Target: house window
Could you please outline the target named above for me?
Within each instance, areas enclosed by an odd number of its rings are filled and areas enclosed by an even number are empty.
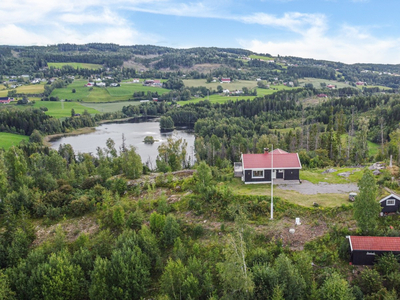
[[[375,255],[375,252],[367,252],[366,255]]]
[[[279,173],[283,173],[285,171],[283,170],[278,170]]]
[[[386,205],[389,206],[394,206],[395,204],[395,200],[391,199],[392,200],[386,200]]]
[[[264,178],[264,170],[253,170],[252,174],[252,178]]]

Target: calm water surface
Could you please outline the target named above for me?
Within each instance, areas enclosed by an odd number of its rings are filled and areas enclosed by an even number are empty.
[[[122,144],[122,134],[124,134],[126,146],[131,145],[135,147],[137,152],[141,157],[144,163],[149,162],[149,168],[155,168],[155,161],[158,154],[158,146],[167,141],[167,137],[182,138],[187,141],[187,154],[193,162],[194,133],[184,129],[177,130],[167,133],[161,133],[159,127],[159,121],[148,121],[137,123],[114,123],[104,124],[97,127],[95,132],[76,136],[69,136],[61,138],[52,142],[51,148],[58,150],[60,144],[70,144],[73,148],[75,152],[88,153],[96,154],[97,147],[105,148],[107,139],[112,138],[115,143],[115,147],[118,151]],[[146,136],[152,136],[157,141],[153,144],[145,144],[143,141]]]

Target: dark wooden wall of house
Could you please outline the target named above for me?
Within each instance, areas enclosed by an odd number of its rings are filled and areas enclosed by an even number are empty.
[[[399,210],[400,206],[400,201],[397,199],[392,197],[388,199],[387,200],[395,200],[395,205],[391,206],[387,206],[386,204],[386,199],[385,201],[381,202],[382,211],[383,213],[396,212]]]
[[[390,253],[391,252],[383,251],[368,251],[354,250],[351,254],[351,261],[353,265],[372,265],[377,262],[375,261],[379,258],[378,257],[386,253]],[[394,256],[400,254],[400,252],[393,252]],[[367,252],[371,253],[375,253],[375,255],[367,255]]]
[[[264,170],[264,178],[252,178],[252,170],[245,170],[245,182],[258,182],[271,181],[271,170]]]
[[[284,180],[299,180],[299,169],[286,169],[288,170],[284,170]]]

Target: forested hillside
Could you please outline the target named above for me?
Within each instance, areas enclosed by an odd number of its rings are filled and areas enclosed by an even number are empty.
[[[256,53],[241,49],[202,48],[178,49],[146,45],[127,46],[94,43],[84,45],[65,44],[43,47],[0,46],[0,73],[4,81],[1,92],[17,100],[0,106],[0,132],[17,137],[25,136],[20,144],[0,145],[0,299],[339,299],[397,299],[400,295],[400,264],[394,255],[376,256],[375,265],[369,267],[349,265],[350,245],[346,236],[400,237],[400,221],[398,212],[380,218],[379,200],[391,193],[400,192],[400,98],[398,91],[399,65],[348,64]],[[48,147],[49,135],[88,132],[105,120],[122,122],[160,117],[160,131],[170,131],[179,125],[192,129],[195,135],[194,149],[188,149],[187,142],[182,139],[163,137],[163,141],[156,141],[147,130],[143,143],[157,143],[158,155],[153,166],[145,163],[123,135],[120,146],[110,138],[93,153],[78,153],[69,145],[62,144],[56,151]],[[246,185],[238,178],[233,178],[233,163],[238,162],[244,153],[263,153],[265,148],[277,148],[299,154],[302,167],[299,182],[292,183],[293,189],[285,185]],[[348,193],[340,190],[343,185],[359,193],[354,202],[350,202]],[[195,163],[188,158],[189,151],[196,155]],[[94,101],[87,107],[82,99]],[[301,218],[301,224],[295,225],[295,218]]]

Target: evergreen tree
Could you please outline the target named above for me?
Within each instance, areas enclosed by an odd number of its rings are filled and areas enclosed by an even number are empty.
[[[376,200],[377,193],[377,189],[374,176],[371,170],[365,169],[363,176],[359,182],[358,185],[360,192],[356,197],[354,203],[354,217],[360,230],[363,235],[372,235],[376,232],[378,218],[381,208],[380,204]]]

